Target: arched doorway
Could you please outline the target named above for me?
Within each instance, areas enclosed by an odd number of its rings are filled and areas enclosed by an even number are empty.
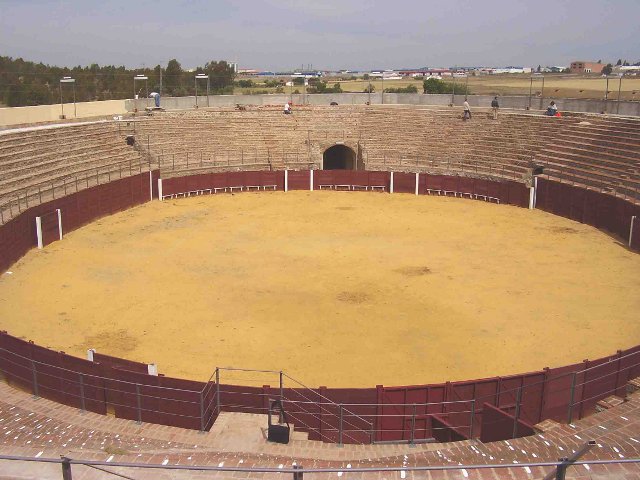
[[[334,145],[326,150],[323,155],[323,170],[336,170],[340,169],[347,170],[355,170],[356,154],[351,148],[344,145]]]

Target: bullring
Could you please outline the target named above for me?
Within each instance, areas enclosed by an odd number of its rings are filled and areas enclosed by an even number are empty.
[[[33,218],[60,208],[70,231],[100,215],[120,210],[155,196],[186,206],[195,200],[183,200],[176,197],[223,193],[224,189],[255,187],[296,190],[385,187],[383,191],[443,197],[425,200],[461,203],[460,197],[487,203],[481,207],[512,209],[504,204],[531,206],[608,230],[619,242],[637,248],[638,241],[631,230],[632,218],[638,215],[637,128],[636,120],[576,115],[554,120],[527,115],[505,114],[498,123],[480,117],[472,124],[461,124],[451,112],[425,108],[392,107],[301,108],[291,118],[283,117],[277,109],[264,108],[240,112],[225,110],[191,113],[172,113],[148,119],[133,119],[3,135],[4,150],[13,179],[4,182],[3,244],[15,246],[5,251],[2,260],[5,269],[33,245]],[[338,145],[352,157],[330,159],[331,167],[353,167],[327,171],[323,154]],[[29,163],[12,160],[17,152],[33,152],[38,177],[30,174]],[[633,372],[627,365],[619,370],[613,388],[618,391]],[[522,416],[529,423],[540,421],[545,408]],[[591,410],[598,398],[590,396],[580,408],[580,415]],[[125,146],[124,135],[134,135],[137,147]],[[66,149],[69,156],[64,163],[57,156],[59,148]],[[397,267],[418,268],[430,265],[421,262]],[[545,172],[535,180],[532,171],[539,166]],[[633,348],[617,355],[625,359],[636,352]],[[433,424],[425,426],[422,435],[432,435]],[[456,431],[455,419],[446,427]],[[77,159],[70,171],[68,158]],[[524,388],[526,381],[522,376],[518,388]],[[339,192],[321,192],[334,198]],[[204,198],[200,202],[216,202],[215,198]],[[546,412],[550,418],[566,415]],[[601,364],[583,364],[588,369]],[[278,195],[270,192],[250,195]],[[625,249],[622,244],[610,248]]]

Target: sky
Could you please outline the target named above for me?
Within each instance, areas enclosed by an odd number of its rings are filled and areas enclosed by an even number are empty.
[[[633,62],[640,61],[640,0],[315,0],[127,0],[46,1],[42,0],[0,0],[0,55],[61,66],[88,65],[92,63],[122,65],[132,68],[165,64],[174,57],[187,69],[213,60],[237,61],[240,68],[282,71],[312,64],[314,69],[333,70],[366,70],[388,68],[470,66],[508,66],[567,65],[573,60],[616,62],[619,57]]]

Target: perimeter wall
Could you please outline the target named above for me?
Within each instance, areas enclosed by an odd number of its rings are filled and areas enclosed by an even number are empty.
[[[61,104],[55,104],[53,105],[45,105],[22,107],[12,107],[0,108],[0,126],[18,125],[57,121],[62,112]],[[76,103],[74,112],[74,103],[64,103],[64,113],[67,119],[117,115],[122,115],[127,113],[126,104],[126,100],[112,100],[108,101],[84,102]]]
[[[309,388],[293,385],[250,387],[210,382],[198,382],[148,374],[146,365],[95,353],[92,362],[50,350],[2,332],[0,336],[0,372],[11,385],[57,402],[102,414],[113,412],[117,417],[201,430],[210,428],[220,410],[266,414],[270,399],[282,398],[290,419],[297,429],[308,431],[311,439],[343,443],[364,443],[384,441],[412,442],[431,439],[446,441],[474,438],[489,441],[534,433],[533,425],[545,419],[567,422],[594,412],[597,402],[610,395],[624,396],[627,381],[640,375],[640,346],[602,358],[561,367],[502,377],[424,385],[357,389]],[[521,183],[424,174],[340,171],[228,172],[161,180],[163,196],[182,196],[202,194],[219,189],[311,189],[326,188],[375,189],[400,193],[454,195],[528,207],[530,190]],[[35,245],[35,216],[61,209],[65,233],[98,218],[148,201],[151,195],[148,172],[88,189],[29,209],[0,228],[0,269],[5,270]],[[629,234],[630,215],[640,215],[638,207],[618,198],[538,178],[537,198],[538,208],[601,228],[623,237]],[[158,172],[152,172],[156,184]]]
[[[232,107],[236,105],[276,105],[281,106],[290,100],[296,105],[328,105],[332,102],[336,102],[340,105],[365,105],[368,101],[372,104],[403,105],[448,106],[452,103],[461,107],[465,99],[464,95],[438,94],[425,94],[413,93],[409,94],[377,93],[342,93],[340,94],[306,94],[232,95],[211,95],[208,100],[210,107]],[[640,102],[629,101],[574,99],[558,99],[554,97],[531,97],[531,110],[545,110],[550,101],[554,100],[562,112],[608,113],[629,116],[640,116]],[[162,97],[161,106],[168,110],[192,110],[196,104],[195,95],[185,97]],[[529,96],[500,96],[500,107],[504,109],[526,110],[529,106]],[[468,95],[468,101],[471,106],[490,108],[494,95]],[[147,102],[144,98],[139,100],[126,100],[126,111],[143,110]],[[201,109],[207,106],[207,96],[198,96],[198,105]]]
[[[149,189],[152,184],[149,180],[150,172],[145,172],[77,192],[27,209],[23,213],[9,221],[0,228],[0,271],[6,270],[29,250],[37,245],[35,218],[39,216],[49,216],[57,209],[61,209],[63,228],[64,232],[69,232],[89,223],[102,216],[115,213],[150,200],[151,196]],[[159,171],[155,171],[150,173],[156,180],[159,176]]]
[[[448,94],[410,94],[374,93],[370,95],[363,93],[343,93],[339,94],[288,95],[284,94],[256,95],[211,95],[208,100],[211,107],[232,107],[236,105],[282,105],[291,100],[296,105],[329,105],[332,101],[342,105],[365,105],[368,101],[372,104],[405,105],[446,106],[452,103],[457,106],[462,106],[464,95],[457,95],[453,98]],[[540,98],[531,98],[531,110],[543,110],[552,99],[556,101],[561,111],[595,113],[604,112],[629,116],[640,116],[640,102],[605,100]],[[98,101],[76,103],[76,116],[73,103],[65,103],[64,112],[67,119],[120,115],[137,110],[141,110],[153,104],[152,99]],[[61,113],[61,104],[23,107],[0,108],[0,127],[6,126],[58,121]],[[162,107],[168,110],[186,110],[193,109],[196,103],[194,95],[185,97],[162,97]],[[529,106],[529,96],[500,96],[501,109],[526,110]],[[486,95],[468,95],[468,101],[472,107],[489,107],[494,96]],[[207,96],[198,96],[198,104],[201,109],[207,105]]]

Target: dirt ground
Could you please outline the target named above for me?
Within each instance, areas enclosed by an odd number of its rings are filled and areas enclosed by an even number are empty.
[[[48,347],[83,357],[87,348],[140,361],[157,363],[162,374],[206,381],[216,365],[285,371],[309,386],[355,387],[428,383],[518,373],[600,357],[640,343],[640,255],[629,252],[614,239],[590,227],[541,212],[469,200],[396,194],[329,192],[276,192],[210,196],[151,203],[95,222],[40,251],[33,250],[0,278],[0,329]],[[277,385],[277,376],[223,374],[223,382]]]
[[[468,80],[468,86],[471,93],[479,95],[529,95],[530,90],[535,99],[542,94],[542,76],[534,76],[532,84],[530,74],[506,74],[504,75],[492,75],[470,76]],[[607,88],[607,80],[599,75],[587,75],[585,76],[544,74],[544,98],[564,98],[603,99]],[[344,92],[364,92],[370,82],[378,95],[383,88],[402,88],[412,85],[416,86],[418,93],[423,93],[423,79],[404,78],[399,80],[382,80],[377,78],[366,81],[362,79],[343,81],[331,78],[324,78],[330,87],[339,82]],[[614,101],[618,99],[618,90],[620,86],[620,100],[640,100],[640,77],[626,76],[619,85],[619,77],[610,76],[608,84],[608,99]],[[252,90],[265,90],[275,94],[275,88],[255,87],[250,89],[244,89],[236,88],[236,94],[247,93]],[[456,85],[461,89],[457,92],[462,92],[463,85],[467,82],[467,78],[456,78]],[[453,79],[445,76],[444,81],[451,83]],[[286,86],[284,93],[290,93],[291,88]],[[292,88],[297,89],[302,93],[303,87],[297,86]]]
[[[564,75],[544,75],[544,98],[565,98],[604,99],[606,90],[608,90],[608,100],[618,100],[618,88],[620,87],[620,100],[640,100],[640,77],[625,77],[620,85],[618,77],[610,77],[608,83],[606,79],[596,75],[586,76]],[[505,95],[528,95],[531,88],[532,95],[538,98],[542,93],[542,76],[533,76],[533,84],[529,74],[522,75],[493,75],[473,77],[469,77],[469,88],[474,94]],[[458,86],[466,79],[457,79]]]

